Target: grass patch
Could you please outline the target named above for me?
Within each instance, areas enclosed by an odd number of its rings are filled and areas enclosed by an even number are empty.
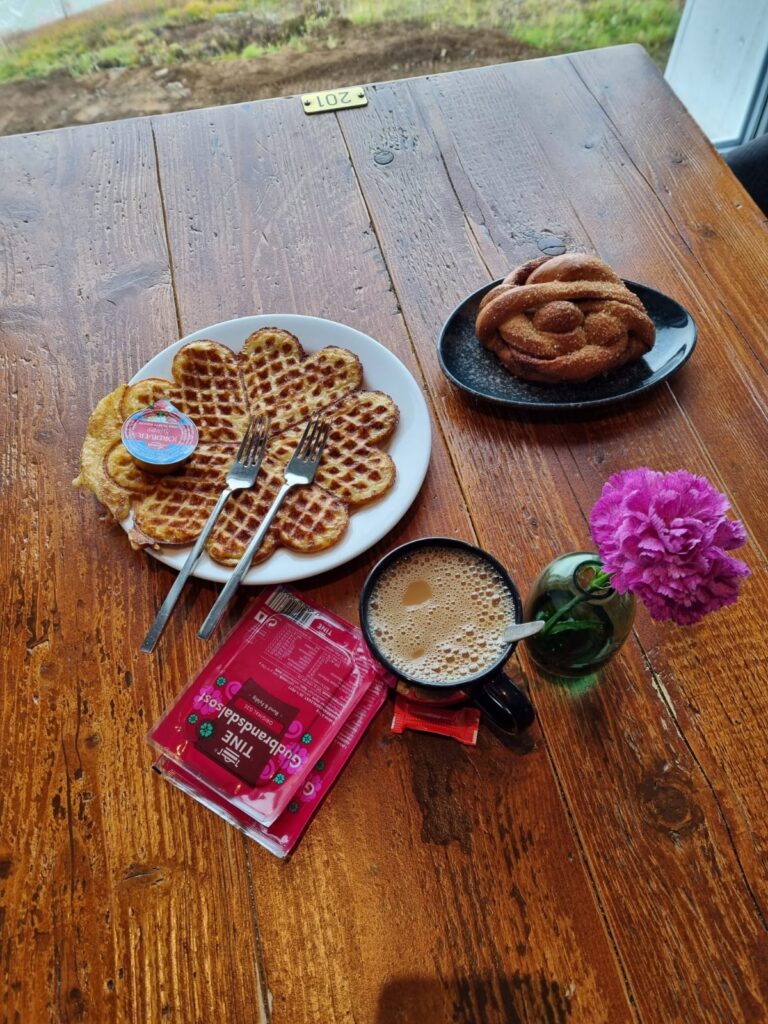
[[[349,0],[343,6],[343,11],[354,23],[367,24],[391,20],[416,20],[434,27],[452,26],[496,28],[549,54],[635,42],[644,45],[656,60],[667,54],[682,14],[683,0],[517,0],[513,5],[495,0]]]
[[[6,40],[7,49],[0,52],[0,83],[22,78],[42,78],[63,70],[77,76],[105,68],[171,65],[180,61],[214,56],[256,58],[289,47],[299,53],[309,48],[313,34],[339,15],[361,25],[408,21],[434,27],[494,28],[551,54],[628,42],[641,42],[658,62],[662,62],[669,50],[682,10],[682,0],[514,0],[419,0],[291,0],[186,0],[116,0],[103,6]],[[277,29],[265,38],[238,38],[211,45],[193,41],[180,43],[175,35],[200,25],[236,12],[255,13]]]
[[[116,1],[5,40],[8,49],[0,52],[0,83],[25,78],[42,78],[63,70],[77,76],[106,68],[146,65],[157,66],[171,65],[188,56],[185,50],[169,39],[166,30],[211,21],[219,16],[238,11],[253,12],[276,22],[299,11],[298,2],[287,4],[274,0],[190,0],[179,7],[178,0],[114,0]]]
[[[556,14],[550,5],[537,0],[526,19],[522,20],[514,34],[519,38],[549,53],[567,52],[632,42],[642,44],[656,60],[667,55],[678,26],[682,11],[682,4],[677,0],[593,0],[585,3],[573,2],[564,5]]]

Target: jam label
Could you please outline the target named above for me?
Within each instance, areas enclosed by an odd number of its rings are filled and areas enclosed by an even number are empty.
[[[158,465],[171,465],[184,460],[193,452],[198,442],[198,431],[192,420],[173,406],[168,400],[160,399],[147,408],[133,414],[123,423],[122,434],[123,443],[131,456],[140,461]]]

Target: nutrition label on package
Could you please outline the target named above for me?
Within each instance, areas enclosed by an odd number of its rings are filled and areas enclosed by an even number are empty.
[[[302,700],[326,721],[333,721],[348,703],[351,689],[354,685],[352,677],[353,661],[351,656],[312,630],[305,628],[280,614],[276,615],[267,614],[266,610],[257,617],[262,620],[256,623],[249,640],[257,655],[259,681],[268,689],[285,692]],[[350,686],[343,686],[348,678]]]

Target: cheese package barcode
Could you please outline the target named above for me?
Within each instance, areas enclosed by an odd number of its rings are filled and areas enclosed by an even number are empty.
[[[314,616],[313,610],[303,601],[287,590],[279,588],[270,595],[266,602],[267,606],[273,610],[282,614],[300,624],[306,626],[310,624]]]

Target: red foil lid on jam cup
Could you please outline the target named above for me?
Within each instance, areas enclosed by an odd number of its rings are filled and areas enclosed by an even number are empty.
[[[125,447],[140,468],[150,472],[167,473],[181,467],[196,449],[199,438],[197,427],[191,419],[177,409],[168,400],[160,399],[147,408],[132,414],[124,423],[122,429],[122,440]]]

